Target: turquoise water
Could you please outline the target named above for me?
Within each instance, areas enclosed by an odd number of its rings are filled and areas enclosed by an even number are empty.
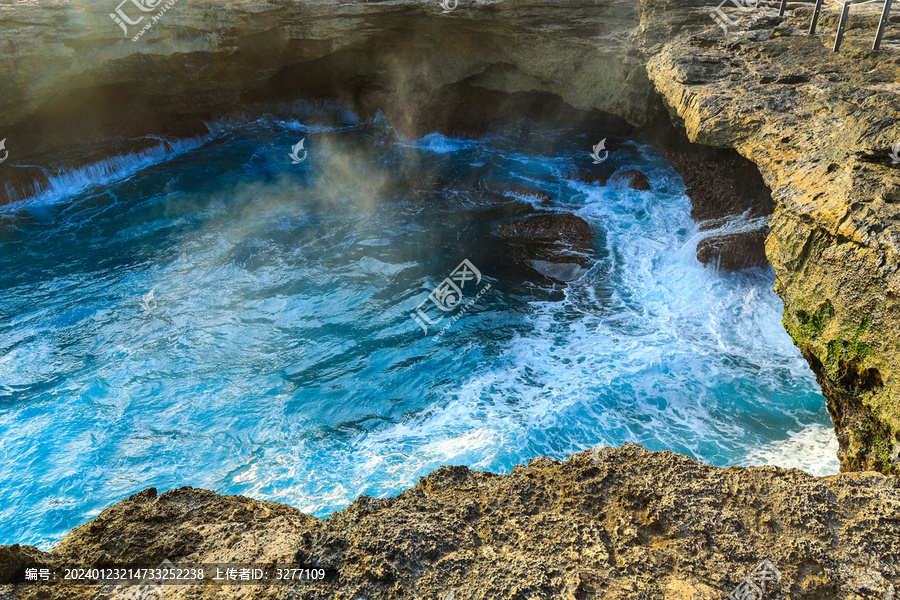
[[[288,503],[320,517],[345,506],[360,494],[394,495],[444,463],[502,472],[537,455],[564,456],[587,448],[631,441],[687,454],[718,465],[770,462],[835,472],[829,417],[813,377],[780,325],[781,308],[770,271],[756,269],[725,275],[696,262],[697,231],[681,179],[649,143],[623,139],[606,166],[642,169],[653,184],[653,192],[593,188],[568,177],[573,167],[592,168],[588,152],[598,136],[524,123],[506,126],[477,141],[433,135],[404,142],[380,119],[363,123],[347,112],[330,119],[266,119],[217,125],[211,135],[55,177],[52,189],[36,198],[0,208],[0,445],[4,503],[0,509],[0,543],[29,543],[47,547],[109,505],[151,485],[163,489],[188,485]],[[494,233],[499,225],[536,212],[538,201],[497,193],[503,182],[545,189],[556,199],[542,210],[575,212],[596,226],[595,250],[584,277],[567,286],[554,284],[515,263]],[[487,289],[470,307],[441,335],[424,331],[409,315],[466,258],[478,270]],[[287,152],[303,138],[307,159],[294,165]],[[799,453],[791,442],[816,438]]]

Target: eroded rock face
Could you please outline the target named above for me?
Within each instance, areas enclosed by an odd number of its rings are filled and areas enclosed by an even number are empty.
[[[831,52],[832,36],[808,37],[809,10],[797,9],[785,19],[749,17],[726,38],[718,28],[674,41],[648,62],[649,75],[685,126],[691,140],[736,149],[757,166],[777,205],[769,221],[765,252],[777,275],[776,290],[785,302],[784,325],[816,373],[837,430],[842,469],[900,472],[897,450],[900,445],[900,239],[900,169],[888,158],[891,147],[900,140],[900,73],[897,50],[869,51],[876,17],[859,8],[840,54]],[[835,15],[829,10],[825,13],[832,23]]]
[[[748,232],[719,235],[712,235],[701,240],[697,249],[697,258],[705,264],[713,264],[722,270],[731,272],[753,267],[764,267],[768,264],[764,255],[759,252],[764,246],[767,231],[765,227]]]
[[[328,569],[335,574],[324,582],[307,582],[294,586],[169,586],[164,598],[232,597],[354,600],[433,598],[530,599],[610,600],[672,598],[722,600],[766,558],[781,572],[781,586],[769,585],[767,597],[775,597],[855,600],[895,597],[900,579],[900,492],[895,479],[871,472],[818,478],[797,471],[772,467],[720,469],[668,452],[648,452],[636,444],[576,454],[564,463],[542,457],[503,476],[459,467],[442,467],[393,500],[364,497],[322,521],[282,505],[187,488],[159,494],[149,489],[106,510],[93,521],[75,529],[49,554],[26,548],[0,547],[0,572],[11,554],[59,565],[148,562],[153,567],[166,558],[179,565],[233,561],[248,563],[299,563]],[[134,588],[63,586],[55,588],[33,584],[2,588],[25,600],[41,598],[122,598]]]
[[[712,234],[700,242],[697,251],[697,258],[705,264],[714,264],[724,271],[734,271],[750,267],[765,267],[768,263],[765,253],[765,239],[768,232],[764,221],[773,213],[775,206],[771,193],[755,164],[731,149],[692,144],[682,130],[672,128],[658,137],[658,147],[663,155],[676,169],[682,177],[692,202],[692,216],[702,231],[713,230],[736,220],[755,224],[753,230]]]

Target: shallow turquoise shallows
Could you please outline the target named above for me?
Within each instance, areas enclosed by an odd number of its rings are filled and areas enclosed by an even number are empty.
[[[187,485],[284,502],[321,517],[363,495],[394,496],[443,463],[504,472],[541,454],[560,458],[591,447],[635,441],[655,450],[668,449],[719,465],[776,463],[824,473],[837,471],[830,421],[814,379],[780,324],[781,308],[769,270],[720,273],[694,258],[699,234],[681,180],[650,144],[620,139],[604,164],[594,165],[589,153],[598,136],[519,122],[475,141],[432,135],[416,141],[402,140],[379,118],[367,123],[341,113],[327,126],[313,116],[217,124],[211,136],[156,148],[55,177],[51,189],[37,198],[0,208],[0,476],[0,543],[30,543],[46,548],[108,506],[149,486],[165,489]],[[538,210],[577,213],[596,227],[595,250],[583,277],[567,286],[554,284],[515,262],[495,230]],[[593,187],[570,178],[571,171],[616,167],[642,169],[654,188],[649,192]],[[466,259],[481,275],[463,290],[466,306],[442,313],[427,298]],[[545,190],[554,198],[552,206],[498,192],[506,183]],[[410,315],[421,302],[437,325],[425,331]]]

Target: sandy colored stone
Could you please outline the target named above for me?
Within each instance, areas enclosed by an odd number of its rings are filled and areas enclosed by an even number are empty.
[[[493,599],[722,599],[765,558],[781,571],[783,598],[862,600],[889,598],[900,590],[900,490],[896,479],[875,473],[859,473],[817,478],[799,471],[768,467],[720,469],[670,452],[649,452],[637,444],[580,453],[563,462],[541,457],[502,476],[457,466],[440,468],[394,499],[364,497],[322,521],[283,505],[186,488],[157,495],[154,490],[139,493],[107,509],[93,521],[75,529],[43,559],[55,564],[134,561],[155,565],[167,558],[177,565],[226,561],[280,563],[293,561],[334,570],[335,575],[324,582],[286,586],[216,588],[215,584],[166,587],[166,598],[411,599],[444,599],[452,591],[454,600]],[[3,588],[18,598],[105,598],[114,590],[83,586],[47,587],[23,585]],[[0,570],[11,551],[34,555],[34,549],[0,547]]]

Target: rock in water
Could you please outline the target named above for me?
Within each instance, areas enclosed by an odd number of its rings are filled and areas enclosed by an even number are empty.
[[[731,272],[752,267],[766,267],[768,263],[765,254],[765,240],[768,229],[764,227],[753,231],[710,236],[701,240],[697,248],[697,258],[704,264],[715,264],[724,271]]]
[[[552,197],[547,193],[539,190],[535,190],[517,185],[508,185],[500,187],[500,192],[508,196],[514,196],[526,198],[536,198],[543,203],[549,203],[552,201]]]
[[[615,188],[622,189],[626,188],[631,189],[645,191],[650,190],[651,187],[646,177],[642,172],[634,169],[614,174],[609,180],[609,185]]]
[[[581,266],[593,249],[594,228],[582,218],[571,214],[556,214],[531,217],[517,223],[500,226],[498,233],[500,237],[513,246],[516,260],[528,265],[546,277],[563,282],[574,280],[581,274]]]

